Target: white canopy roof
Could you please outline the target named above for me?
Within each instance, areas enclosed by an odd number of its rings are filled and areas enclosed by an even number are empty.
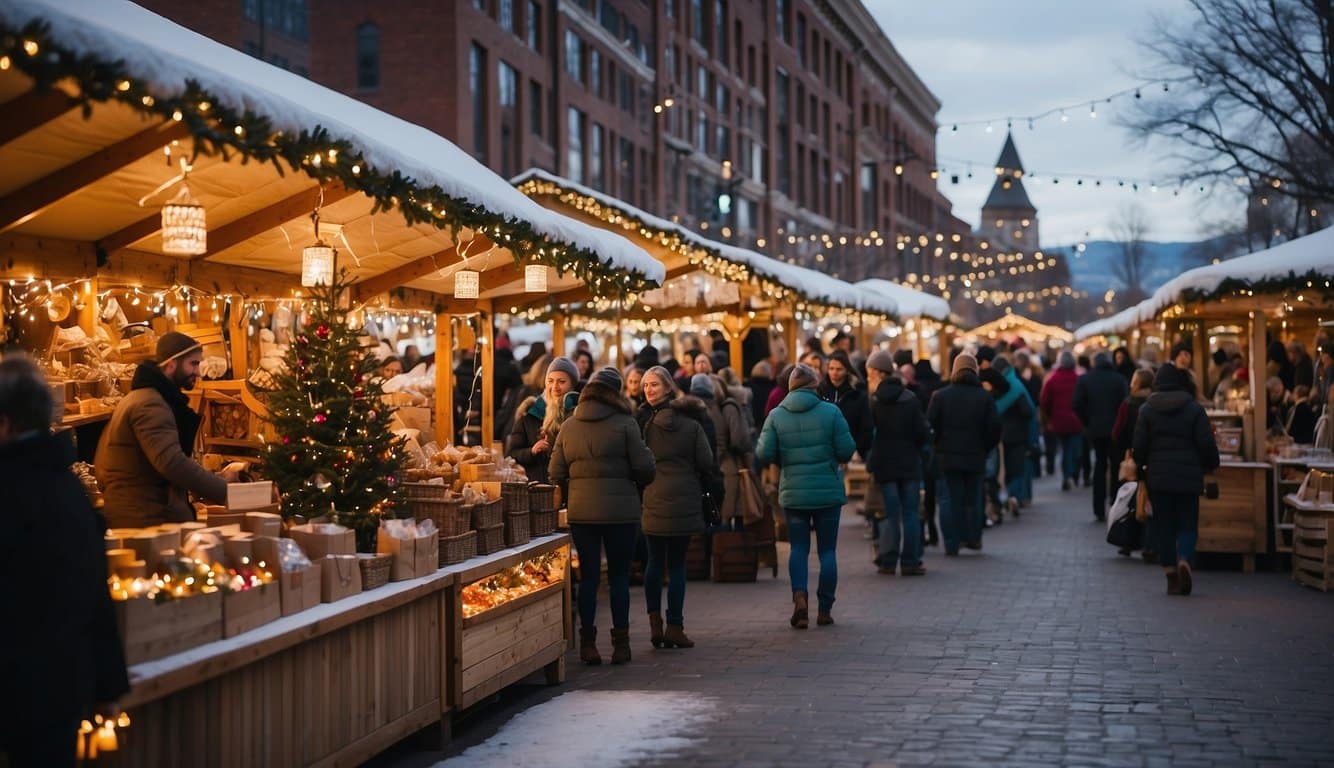
[[[914,319],[929,318],[942,321],[949,319],[950,309],[948,302],[941,297],[919,291],[886,279],[872,278],[857,282],[856,286],[873,294],[890,298],[897,303],[900,319]]]

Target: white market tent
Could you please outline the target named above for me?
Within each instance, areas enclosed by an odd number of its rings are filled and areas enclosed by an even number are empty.
[[[893,299],[898,307],[898,315],[901,320],[916,319],[930,319],[943,322],[949,319],[950,309],[948,302],[943,298],[907,287],[885,279],[871,278],[855,283],[857,287],[876,295]]]

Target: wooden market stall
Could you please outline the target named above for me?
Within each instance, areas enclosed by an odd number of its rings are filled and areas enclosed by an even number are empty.
[[[944,298],[913,289],[889,280],[874,278],[858,282],[856,286],[861,289],[892,298],[898,307],[898,316],[904,336],[911,333],[911,346],[916,360],[929,359],[930,351],[928,344],[931,339],[935,338],[938,365],[942,373],[948,372],[948,354],[952,343],[951,333],[955,327],[951,321],[952,315],[948,302]],[[870,344],[863,348],[870,349]]]
[[[1201,500],[1199,551],[1241,554],[1245,570],[1252,570],[1256,554],[1293,552],[1294,511],[1283,499],[1303,481],[1308,469],[1322,467],[1329,458],[1327,449],[1287,447],[1271,439],[1266,430],[1266,353],[1270,341],[1300,341],[1308,346],[1321,335],[1320,324],[1334,314],[1334,230],[1328,229],[1266,250],[1188,271],[1167,282],[1145,301],[1112,317],[1080,327],[1076,339],[1091,342],[1108,336],[1131,341],[1136,347],[1153,339],[1166,350],[1179,340],[1192,342],[1194,374],[1206,394],[1218,383],[1209,379],[1209,354],[1224,335],[1238,339],[1249,375],[1246,386],[1208,406],[1225,463],[1218,473],[1220,498]]]
[[[1010,313],[976,327],[962,334],[963,337],[983,342],[992,339],[1017,336],[1021,336],[1029,346],[1046,345],[1052,347],[1059,347],[1072,343],[1075,337],[1071,332],[1056,326],[1040,323],[1022,315]]]
[[[664,277],[661,265],[625,239],[544,210],[439,136],[177,26],[131,3],[115,0],[71,6],[51,0],[13,0],[0,7],[0,284],[12,308],[60,310],[68,298],[81,328],[92,337],[112,295],[153,304],[153,319],[164,330],[181,327],[213,343],[236,379],[207,388],[229,405],[264,406],[243,379],[257,358],[246,317],[258,301],[298,303],[312,276],[347,270],[350,313],[395,309],[426,311],[436,317],[442,358],[439,390],[448,401],[452,316],[476,318],[486,352],[494,299],[526,293],[588,290],[594,295],[618,295],[655,286]],[[542,647],[518,646],[510,635],[549,618],[554,594],[569,615],[565,586],[527,599],[524,584],[568,582],[568,538],[557,534],[462,563],[349,598],[306,609],[221,640],[223,621],[194,627],[159,622],[155,632],[199,634],[203,645],[133,664],[127,704],[134,723],[118,756],[127,764],[353,764],[527,672],[546,665],[553,680],[564,676],[553,647],[568,640],[568,623],[543,624]],[[480,632],[501,616],[521,616],[522,624],[481,638]],[[278,616],[278,583],[254,591],[270,609]],[[149,349],[111,339],[107,346],[146,359]],[[453,431],[445,416],[434,426],[446,439]],[[465,603],[470,605],[467,627],[459,627]],[[254,419],[241,429],[253,438]]]
[[[548,209],[610,231],[627,235],[660,262],[667,272],[662,288],[623,303],[596,302],[586,290],[554,295],[536,305],[564,307],[552,325],[562,325],[565,316],[577,314],[601,316],[613,322],[636,322],[646,329],[689,320],[691,329],[704,330],[714,322],[729,342],[731,365],[743,378],[750,373],[743,364],[741,342],[752,328],[770,327],[782,333],[790,361],[799,354],[798,330],[801,322],[828,312],[844,312],[869,325],[894,320],[898,307],[892,296],[866,291],[817,271],[783,263],[753,251],[711,240],[681,225],[653,215],[603,193],[535,168],[513,180],[518,189]]]

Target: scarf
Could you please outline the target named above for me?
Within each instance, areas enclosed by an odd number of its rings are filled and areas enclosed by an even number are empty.
[[[164,400],[173,414],[182,451],[188,456],[192,455],[196,434],[201,423],[201,417],[190,407],[188,397],[174,384],[169,380],[155,362],[147,361],[138,366],[132,379],[131,390],[146,389],[154,389]]]

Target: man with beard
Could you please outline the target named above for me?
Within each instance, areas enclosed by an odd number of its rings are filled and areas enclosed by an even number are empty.
[[[226,503],[227,483],[236,480],[236,472],[230,469],[219,475],[207,471],[190,457],[201,418],[191,409],[185,391],[191,390],[198,379],[203,347],[191,337],[176,331],[164,335],[157,344],[156,362],[147,361],[139,365],[132,380],[131,391],[117,406],[99,442],[95,463],[97,479],[103,490],[104,512],[109,528],[145,527],[168,522],[190,522],[196,517],[187,492],[214,504]]]

